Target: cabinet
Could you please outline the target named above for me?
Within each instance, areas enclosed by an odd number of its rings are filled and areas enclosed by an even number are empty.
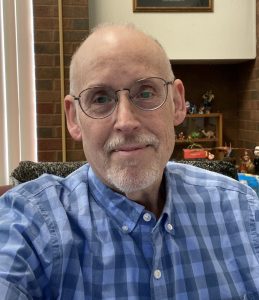
[[[209,114],[187,114],[184,122],[175,128],[176,135],[175,148],[172,158],[182,159],[182,150],[187,147],[191,144],[196,143],[200,145],[204,148],[222,147],[223,142],[223,134],[222,113],[211,113]]]

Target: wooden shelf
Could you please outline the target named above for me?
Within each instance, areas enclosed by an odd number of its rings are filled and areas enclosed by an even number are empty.
[[[188,147],[189,144],[195,143],[200,145],[204,148],[208,148],[223,147],[223,134],[222,113],[211,113],[209,114],[187,114],[184,122],[175,128],[176,136],[175,146],[175,150],[173,156],[180,157],[181,159],[182,155],[183,149]],[[205,136],[197,138],[189,138],[192,134],[197,132],[201,132],[203,129],[207,132],[209,131],[213,131],[215,135],[212,139]],[[177,139],[178,135],[181,131],[185,137],[184,139]]]
[[[176,139],[176,143],[179,144],[184,144],[199,143],[217,142],[218,142],[218,138],[195,138],[197,139],[192,139],[191,141],[186,139],[182,140],[178,139]]]

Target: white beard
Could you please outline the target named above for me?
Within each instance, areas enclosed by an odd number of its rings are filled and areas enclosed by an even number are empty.
[[[159,158],[156,158],[143,167],[139,159],[128,160],[126,159],[119,163],[110,165],[108,161],[105,162],[105,170],[106,174],[105,179],[109,185],[114,187],[118,190],[124,193],[129,193],[139,191],[151,186],[154,182],[158,180],[161,175],[161,168]],[[152,134],[140,134],[136,136],[126,136],[114,137],[107,141],[104,147],[104,151],[106,152],[108,157],[112,151],[121,145],[133,144],[146,145],[150,145],[156,151],[159,145],[159,140]]]
[[[120,166],[112,166],[109,168],[107,168],[106,175],[106,179],[108,184],[114,187],[120,191],[124,193],[130,193],[145,189],[150,186],[161,177],[159,165],[157,162],[151,162],[149,166],[144,169],[140,169],[138,162],[130,161],[126,163],[125,162]]]

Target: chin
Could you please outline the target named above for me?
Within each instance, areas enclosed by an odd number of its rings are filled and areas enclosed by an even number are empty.
[[[126,193],[130,193],[138,191],[143,190],[151,186],[158,181],[161,176],[161,171],[160,173],[159,168],[154,166],[145,170],[137,168],[111,168],[107,170],[106,179],[108,184],[112,186],[121,192]]]

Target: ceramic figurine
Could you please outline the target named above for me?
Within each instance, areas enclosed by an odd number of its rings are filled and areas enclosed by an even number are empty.
[[[242,173],[248,173],[253,174],[255,169],[254,165],[251,159],[247,150],[245,150],[243,155],[241,156],[239,170]]]
[[[214,98],[215,97],[211,90],[207,91],[202,97],[203,99],[203,103],[201,107],[203,107],[203,113],[208,114],[211,112],[212,105],[212,101]]]
[[[201,131],[205,137],[210,138],[208,139],[212,138],[215,138],[215,133],[211,130],[205,131],[204,129],[202,130]]]

